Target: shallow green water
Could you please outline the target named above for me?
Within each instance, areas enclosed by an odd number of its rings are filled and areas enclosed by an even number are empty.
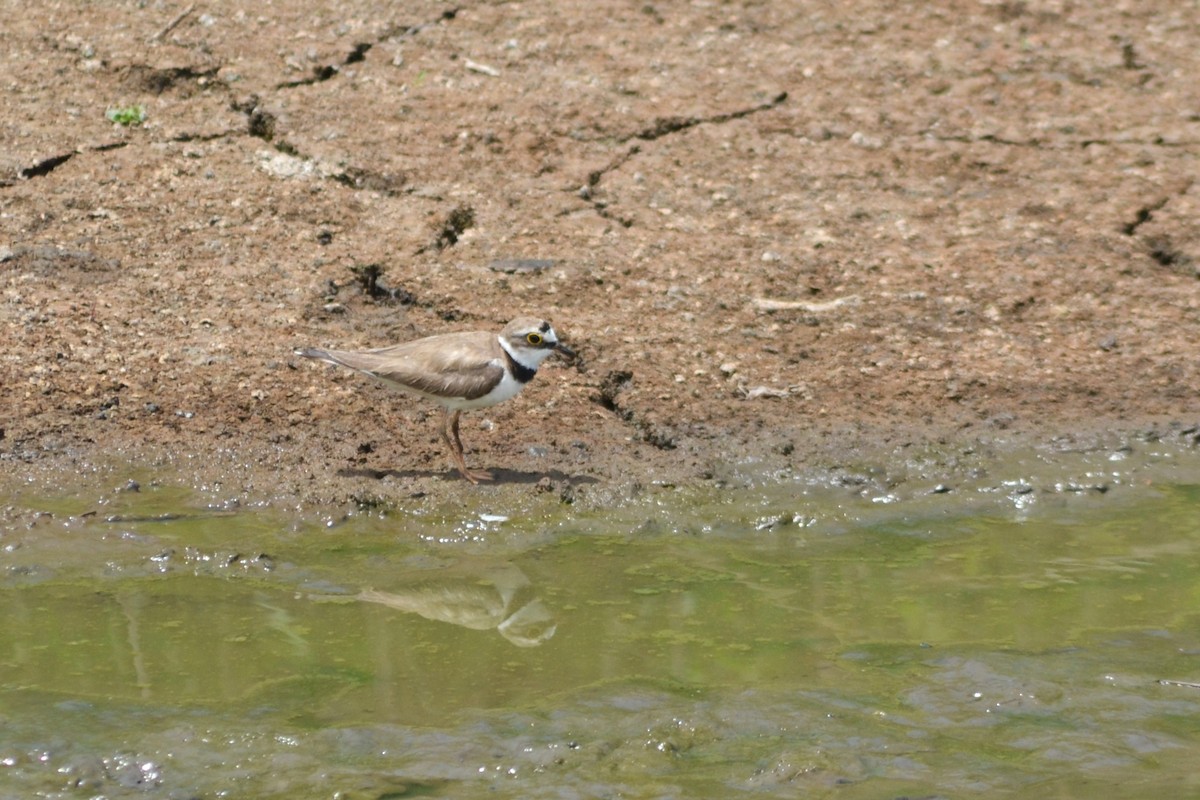
[[[1200,794],[1200,689],[1167,681],[1200,682],[1200,486],[1161,481],[1108,473],[1104,489],[1003,474],[946,492],[891,492],[868,481],[778,482],[704,493],[659,489],[608,513],[535,502],[501,513],[422,506],[326,518],[207,508],[201,495],[166,485],[129,492],[12,498],[0,536],[0,797],[726,797],[743,791],[766,797],[1144,797]]]

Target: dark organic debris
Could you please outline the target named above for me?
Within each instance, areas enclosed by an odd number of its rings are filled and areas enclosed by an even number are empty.
[[[353,189],[376,191],[386,195],[393,196],[399,193],[407,182],[407,177],[403,174],[382,173],[354,167],[350,167],[331,175],[330,179]]]
[[[125,68],[126,83],[133,88],[159,95],[180,84],[196,83],[202,86],[218,74],[220,66],[197,67],[189,66],[165,67],[155,67],[144,64],[133,64]]]
[[[340,68],[336,65],[321,65],[313,68],[313,72],[310,77],[283,82],[276,85],[276,89],[294,88],[302,86],[307,86],[326,81],[338,74]]]
[[[233,101],[230,105],[231,109],[246,115],[248,122],[248,131],[251,135],[269,142],[274,139],[276,132],[276,119],[275,115],[263,108],[258,94],[251,94],[246,99],[239,101]]]
[[[551,259],[517,259],[499,259],[491,261],[488,265],[491,270],[510,274],[519,273],[532,273],[544,271],[555,266],[556,261]]]
[[[601,380],[597,402],[605,409],[623,416],[627,413],[621,410],[617,402],[618,395],[630,386],[633,378],[632,372],[625,370],[615,370],[610,372]]]
[[[1145,241],[1152,259],[1162,266],[1172,268],[1179,271],[1186,271],[1194,264],[1189,255],[1176,247],[1169,236],[1165,235],[1149,236]],[[1200,270],[1194,270],[1195,275],[1200,278]]]
[[[360,287],[366,293],[371,296],[375,296],[379,290],[379,279],[383,272],[383,267],[378,264],[367,264],[363,265],[355,265],[351,267],[351,271],[353,272]]]
[[[365,60],[365,54],[374,46],[370,43],[363,42],[357,43],[352,51],[347,57],[344,63],[348,65]]]
[[[432,248],[440,251],[456,244],[464,232],[475,225],[475,212],[471,206],[461,205],[452,209],[438,228]],[[423,248],[418,252],[424,252],[427,248]]]
[[[260,97],[256,94],[252,94],[243,100],[236,100],[230,103],[231,110],[244,114],[247,118],[247,131],[251,135],[269,142],[275,138],[277,117],[262,107]]]
[[[253,136],[269,141],[275,137],[276,116],[257,106],[248,114],[248,132]]]
[[[1145,69],[1146,65],[1138,59],[1135,46],[1133,42],[1128,40],[1121,41],[1122,68],[1129,70],[1138,70]]]
[[[392,288],[387,287],[380,281],[384,268],[378,264],[368,264],[364,265],[356,265],[350,268],[355,276],[356,281],[363,292],[373,299],[382,300],[408,305],[415,303],[416,299],[413,294],[400,287]]]

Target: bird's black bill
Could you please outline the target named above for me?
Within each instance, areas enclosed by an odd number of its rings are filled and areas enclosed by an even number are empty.
[[[561,342],[556,342],[554,346],[554,350],[561,353],[569,359],[573,359],[577,356],[576,352]]]

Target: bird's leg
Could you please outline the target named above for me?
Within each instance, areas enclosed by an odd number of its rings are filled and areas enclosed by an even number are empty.
[[[444,413],[444,422],[441,433],[443,438],[450,450],[452,459],[456,467],[465,478],[475,485],[481,480],[492,480],[493,476],[490,472],[483,470],[470,470],[466,465],[464,451],[459,432],[460,410],[451,411],[447,408]]]

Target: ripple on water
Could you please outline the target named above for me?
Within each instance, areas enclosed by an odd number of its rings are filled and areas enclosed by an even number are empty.
[[[253,797],[436,795],[463,797],[664,796],[719,797],[750,790],[765,798],[837,793],[840,797],[1006,795],[1138,797],[1195,793],[1200,703],[1195,575],[1200,573],[1200,490],[1167,481],[1133,452],[1100,470],[1087,455],[1024,456],[915,480],[920,464],[753,483],[738,490],[657,490],[616,509],[534,504],[522,509],[379,509],[345,516],[334,526],[265,509],[209,509],[203,499],[144,479],[137,493],[106,494],[101,515],[86,498],[18,499],[0,519],[0,726],[0,785],[16,796],[170,797],[234,793]]]

